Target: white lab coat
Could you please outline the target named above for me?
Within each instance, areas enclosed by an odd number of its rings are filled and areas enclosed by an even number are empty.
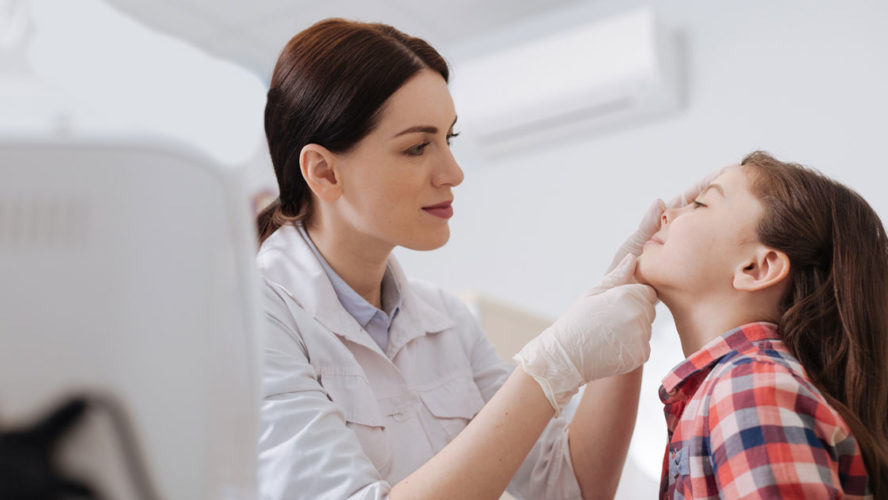
[[[394,257],[388,261],[401,291],[402,305],[392,324],[386,353],[381,349],[341,305],[326,274],[300,233],[290,225],[278,230],[263,243],[256,259],[265,284],[265,310],[268,327],[264,349],[263,396],[259,450],[260,488],[263,499],[386,499],[390,487],[430,459],[461,431],[504,382],[512,369],[497,354],[466,307],[456,298],[429,284],[407,279]],[[520,497],[539,499],[581,498],[569,455],[566,419],[552,419],[509,486],[509,492]]]

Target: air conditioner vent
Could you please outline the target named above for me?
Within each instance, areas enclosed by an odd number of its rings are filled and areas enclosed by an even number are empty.
[[[618,129],[679,108],[681,99],[677,46],[673,35],[661,27],[652,8],[644,7],[586,24],[570,27],[547,36],[519,41],[505,49],[472,57],[454,64],[453,92],[459,113],[459,121],[467,139],[476,141],[481,150],[494,153],[510,151],[512,147],[546,142],[580,134],[587,140],[592,133]]]
[[[505,128],[489,133],[480,132],[481,140],[490,143],[502,143],[514,138],[530,136],[544,130],[564,128],[568,128],[576,124],[580,124],[594,120],[606,119],[610,115],[617,115],[639,105],[632,96],[625,97],[588,105],[555,117],[542,118],[535,121],[513,127]]]
[[[86,200],[69,197],[36,196],[35,197],[0,195],[0,249],[13,250],[55,249],[60,250],[82,247],[89,238],[89,205]]]

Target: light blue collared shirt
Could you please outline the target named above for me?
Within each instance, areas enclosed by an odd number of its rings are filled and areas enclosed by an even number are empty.
[[[381,288],[381,302],[384,310],[378,309],[357,293],[333,270],[316,247],[302,224],[296,224],[297,228],[322,266],[333,286],[335,292],[341,304],[381,348],[384,353],[388,344],[388,336],[391,325],[400,308],[401,302],[400,290],[391,270],[387,265]]]

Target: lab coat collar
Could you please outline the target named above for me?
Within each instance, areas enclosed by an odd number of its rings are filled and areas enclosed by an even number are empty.
[[[383,355],[380,348],[340,303],[333,287],[322,266],[299,231],[291,225],[285,225],[277,230],[262,243],[257,256],[257,265],[265,279],[283,288],[298,306],[310,314],[323,326],[335,334]],[[387,261],[400,289],[402,296],[401,308],[391,327],[386,356],[391,358],[412,339],[430,333],[436,333],[453,326],[454,322],[413,290],[396,258],[392,254]]]
[[[396,258],[390,254],[388,264],[401,291],[401,307],[393,322],[389,334],[389,342],[387,348],[387,355],[390,359],[394,359],[400,349],[414,339],[423,335],[439,333],[454,326],[454,320],[442,313],[444,309],[443,304],[436,307],[426,298],[417,293],[416,288],[412,286]]]

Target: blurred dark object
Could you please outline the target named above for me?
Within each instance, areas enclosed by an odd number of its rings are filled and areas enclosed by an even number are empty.
[[[78,480],[66,477],[58,468],[54,456],[60,443],[70,431],[82,418],[89,406],[85,398],[72,398],[60,405],[28,428],[9,430],[0,432],[0,500],[12,499],[21,500],[90,499],[101,499],[90,486]]]

